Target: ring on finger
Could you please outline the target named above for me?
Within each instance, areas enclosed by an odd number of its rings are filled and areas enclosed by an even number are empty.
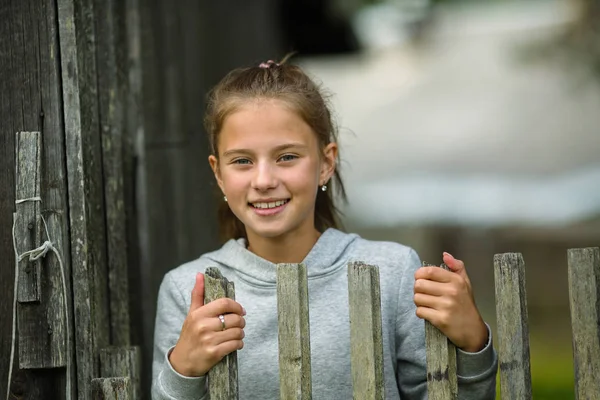
[[[225,319],[224,315],[220,314],[222,315],[218,315],[219,320],[220,320],[222,325],[222,329],[223,331],[226,330]]]

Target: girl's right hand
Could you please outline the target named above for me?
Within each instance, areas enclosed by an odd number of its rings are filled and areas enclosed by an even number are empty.
[[[245,322],[244,317],[245,311],[240,304],[231,299],[221,298],[204,305],[204,276],[201,272],[196,277],[196,282],[192,292],[190,309],[182,327],[178,342],[169,356],[169,360],[173,368],[183,376],[194,377],[203,376],[215,365],[229,353],[243,348],[243,343]],[[224,315],[226,329],[224,330],[219,315]]]

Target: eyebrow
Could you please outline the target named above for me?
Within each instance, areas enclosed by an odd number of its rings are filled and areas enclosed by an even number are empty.
[[[301,143],[288,143],[277,146],[273,149],[273,152],[279,152],[293,148],[300,149],[305,149],[309,147]],[[253,151],[249,149],[233,149],[227,151],[223,153],[223,157],[229,156],[235,154],[253,154]]]

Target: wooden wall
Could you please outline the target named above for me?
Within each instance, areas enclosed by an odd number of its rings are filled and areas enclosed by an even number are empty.
[[[151,0],[28,0],[16,1],[0,0],[0,161],[0,360],[0,395],[5,395],[11,342],[14,259],[11,228],[15,202],[15,132],[40,131],[42,138],[41,212],[48,222],[50,235],[66,264],[70,336],[64,344],[72,350],[72,398],[89,399],[92,378],[99,376],[98,352],[107,345],[139,345],[142,349],[142,383],[144,398],[149,398],[150,370],[157,289],[166,271],[218,246],[213,178],[207,164],[208,148],[202,125],[205,92],[230,68],[283,56],[274,0],[214,2]],[[11,388],[13,397],[32,399],[65,399],[66,367],[19,369],[16,359]],[[41,324],[57,323],[49,313],[51,297],[60,303],[59,269],[55,258],[47,256],[42,264],[45,297],[36,305]],[[64,327],[64,317],[57,324]]]

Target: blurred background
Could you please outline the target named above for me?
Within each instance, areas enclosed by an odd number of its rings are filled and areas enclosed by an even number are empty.
[[[425,0],[349,1],[331,1],[326,7],[339,28],[339,42],[328,49],[300,42],[300,61],[330,92],[340,128],[342,164],[350,201],[345,208],[346,228],[370,239],[398,241],[416,248],[423,260],[439,264],[443,250],[465,260],[483,316],[495,328],[493,254],[520,251],[525,259],[529,315],[533,394],[535,399],[574,399],[566,253],[567,248],[597,246],[600,242],[600,134],[598,114],[600,110],[599,3],[588,1],[429,1]]]

